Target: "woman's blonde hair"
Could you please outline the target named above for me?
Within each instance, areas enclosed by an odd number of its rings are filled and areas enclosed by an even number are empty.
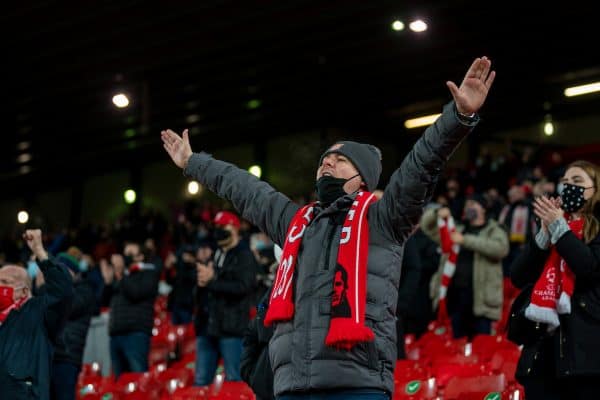
[[[600,231],[600,189],[600,168],[596,165],[590,162],[583,160],[577,160],[568,165],[567,169],[565,171],[573,167],[578,167],[585,171],[587,175],[591,178],[595,191],[594,195],[589,199],[586,202],[582,210],[582,214],[585,220],[584,237],[585,242],[588,243],[595,239]]]

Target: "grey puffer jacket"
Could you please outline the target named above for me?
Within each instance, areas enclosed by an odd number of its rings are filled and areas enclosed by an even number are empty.
[[[274,374],[274,394],[339,389],[375,389],[392,393],[394,386],[393,372],[397,355],[395,317],[403,244],[419,221],[423,207],[431,196],[443,165],[477,122],[464,123],[459,120],[453,103],[448,103],[441,117],[425,133],[392,176],[381,200],[371,205],[367,213],[369,232],[366,323],[375,333],[375,342],[358,345],[349,351],[339,351],[324,345],[329,326],[334,273],[342,223],[356,194],[341,197],[327,208],[315,206],[313,219],[305,231],[299,251],[294,285],[295,311],[293,321],[277,324],[269,345],[270,359]],[[230,200],[243,217],[260,228],[278,245],[282,247],[291,220],[300,207],[283,194],[247,172],[228,163],[216,160],[206,153],[192,155],[185,170],[186,175],[195,179],[220,196]]]

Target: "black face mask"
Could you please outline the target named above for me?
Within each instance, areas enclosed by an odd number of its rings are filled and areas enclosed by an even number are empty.
[[[192,270],[196,269],[196,264],[194,263],[184,262],[183,264],[185,269]]]
[[[339,198],[347,194],[342,187],[346,184],[345,183],[356,177],[361,174],[357,174],[349,179],[337,178],[330,176],[323,176],[317,180],[315,187],[316,191],[317,199],[322,203],[326,204],[330,204]]]
[[[124,255],[123,257],[125,265],[126,266],[130,266],[133,262],[133,257],[130,255]]]
[[[478,213],[476,209],[472,208],[466,208],[464,213],[464,217],[467,222],[471,223],[477,219],[478,217]]]
[[[215,228],[213,233],[214,237],[214,239],[218,242],[222,242],[228,240],[231,236],[231,232],[227,230],[220,228]]]
[[[583,207],[586,201],[584,198],[584,191],[589,188],[570,184],[566,183],[561,183],[558,189],[562,202],[561,208],[566,212],[569,213],[577,212],[579,210]]]

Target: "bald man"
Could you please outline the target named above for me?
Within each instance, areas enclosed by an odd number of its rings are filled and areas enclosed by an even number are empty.
[[[44,275],[45,283],[36,297],[31,296],[31,282],[24,268],[13,265],[0,267],[0,397],[14,400],[29,399],[49,400],[50,368],[52,360],[53,345],[64,324],[73,294],[73,281],[66,268],[50,258],[43,247],[40,230],[29,230],[22,236],[36,258],[40,269]]]

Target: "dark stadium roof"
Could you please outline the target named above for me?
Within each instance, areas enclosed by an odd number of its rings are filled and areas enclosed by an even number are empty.
[[[600,66],[597,50],[598,28],[589,11],[573,2],[559,2],[562,6],[529,6],[529,2],[433,1],[218,1],[148,2],[143,1],[61,2],[48,0],[5,5],[1,16],[5,46],[6,84],[4,94],[0,181],[15,188],[67,176],[90,173],[104,169],[165,158],[158,134],[162,128],[193,128],[193,141],[210,149],[238,142],[252,142],[304,130],[332,127],[372,132],[374,136],[395,127],[401,132],[404,118],[438,111],[450,97],[444,82],[450,78],[458,83],[473,58],[482,54],[491,57],[499,74],[483,116],[490,131],[537,120],[545,113],[544,104],[551,104],[553,112],[583,115],[595,112],[600,104],[598,95],[582,101],[566,101],[561,92],[568,85],[600,79]],[[426,33],[394,32],[390,25],[396,18],[407,22],[419,16],[430,24]],[[110,98],[121,89],[133,100],[127,109],[115,109]]]

